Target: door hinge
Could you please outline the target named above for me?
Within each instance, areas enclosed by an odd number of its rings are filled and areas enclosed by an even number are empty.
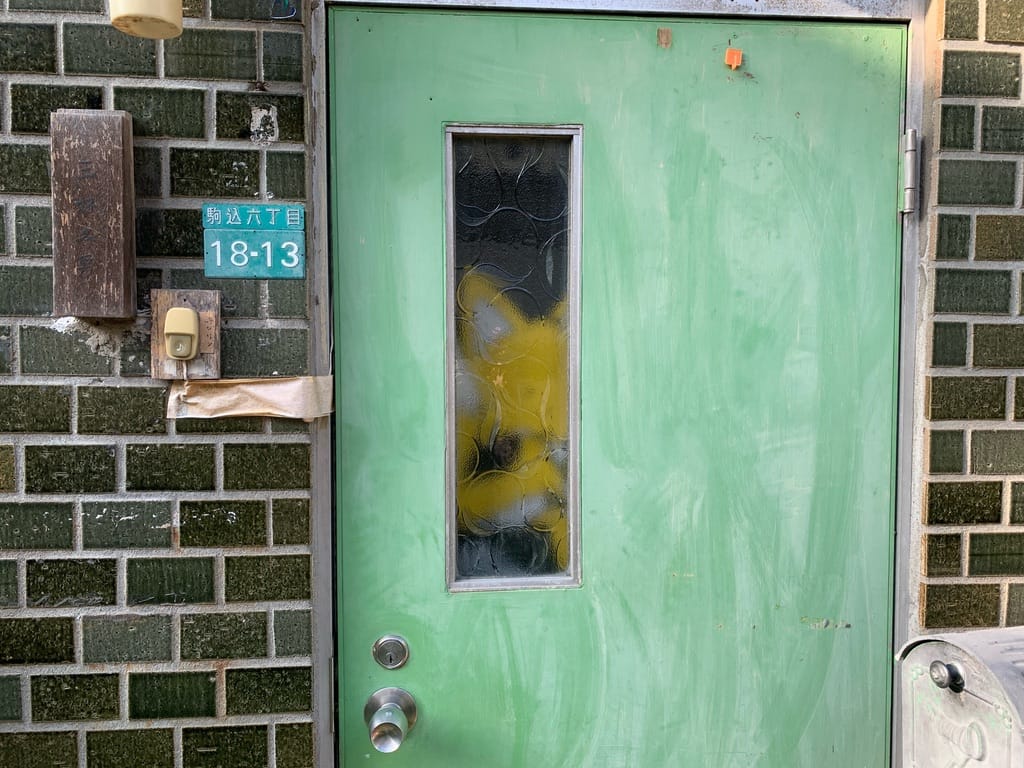
[[[903,195],[901,213],[916,213],[918,208],[920,175],[919,142],[917,129],[907,129],[902,139],[903,163]]]

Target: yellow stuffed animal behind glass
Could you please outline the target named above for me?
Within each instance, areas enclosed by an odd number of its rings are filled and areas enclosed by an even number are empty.
[[[516,304],[512,296],[519,291],[478,268],[467,271],[456,289],[456,493],[460,537],[489,537],[512,530],[536,538],[538,550],[524,569],[541,573],[563,572],[568,566],[566,487],[569,430],[566,301],[556,302],[548,315],[530,319]]]

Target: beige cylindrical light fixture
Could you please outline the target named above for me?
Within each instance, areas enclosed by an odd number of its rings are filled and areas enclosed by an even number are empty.
[[[182,0],[110,0],[110,15],[112,25],[119,30],[128,34],[140,37],[155,39],[165,39],[177,37],[182,33]]]

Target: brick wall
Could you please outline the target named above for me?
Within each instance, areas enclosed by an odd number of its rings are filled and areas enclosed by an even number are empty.
[[[1024,408],[1024,296],[1021,289],[1024,255],[1021,176],[1024,153],[1024,102],[1021,98],[1021,55],[1024,43],[1024,0],[946,0],[939,50],[942,70],[933,115],[935,145],[932,170],[937,173],[930,218],[932,233],[929,265],[930,337],[926,401],[927,453],[923,511],[924,547],[920,624],[926,628],[958,628],[1024,624]]]
[[[203,278],[201,201],[303,200],[306,192],[306,116],[302,20],[270,21],[272,0],[186,0],[187,31],[175,41],[157,42],[128,37],[108,26],[104,0],[0,0],[0,766],[161,767],[260,766],[299,768],[313,765],[311,630],[310,432],[302,422],[250,418],[210,421],[165,421],[166,383],[149,379],[148,290],[154,287],[223,290],[223,377],[306,374],[310,331],[306,285],[300,281],[216,281]],[[48,126],[50,111],[68,107],[125,109],[133,114],[136,171],[139,311],[136,321],[93,323],[52,317]],[[276,131],[253,133],[253,108],[276,110]]]

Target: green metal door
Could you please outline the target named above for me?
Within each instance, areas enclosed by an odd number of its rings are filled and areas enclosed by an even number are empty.
[[[879,767],[888,764],[892,610],[899,250],[898,179],[906,29],[898,25],[499,14],[334,8],[330,10],[331,134],[335,343],[338,382],[337,485],[340,746],[346,763],[427,768]],[[579,512],[568,586],[462,591],[448,587],[445,508],[452,506],[452,352],[450,244],[452,157],[445,152],[452,125],[484,125],[513,134],[544,126],[570,126],[576,158],[563,178],[580,197],[571,227],[579,239],[577,288],[567,402],[578,423],[578,442],[567,458]],[[418,720],[395,754],[377,754],[368,738],[363,706],[374,691],[391,685],[407,690],[418,704]],[[384,669],[370,653],[376,640],[392,633],[407,640],[410,658],[400,669]],[[727,48],[744,51],[739,68],[725,66]]]

